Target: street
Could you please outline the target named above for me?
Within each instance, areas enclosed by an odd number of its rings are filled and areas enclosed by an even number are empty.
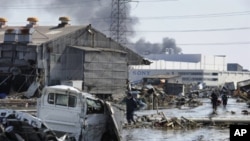
[[[202,128],[198,128],[190,130],[181,129],[179,130],[169,130],[154,128],[142,128],[124,129],[122,135],[124,141],[163,141],[167,140],[170,141],[225,141],[229,140],[229,127],[219,127],[215,125],[210,125],[208,126],[203,126]],[[229,98],[227,107],[224,109],[222,105],[218,106],[216,115],[212,114],[212,106],[209,98],[200,99],[203,103],[203,105],[193,108],[186,107],[166,109],[160,110],[157,112],[164,112],[167,118],[176,117],[194,118],[207,118],[211,117],[211,118],[234,119],[250,119],[250,115],[246,115],[242,114],[241,110],[249,110],[246,103],[238,103],[235,98]],[[141,111],[137,111],[135,114],[139,116],[144,115],[156,114],[157,110],[143,110]]]

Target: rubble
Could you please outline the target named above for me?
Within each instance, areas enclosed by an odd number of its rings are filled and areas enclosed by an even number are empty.
[[[196,128],[201,126],[202,124],[196,122],[192,120],[188,119],[184,117],[178,118],[174,117],[170,118],[171,117],[167,118],[163,112],[159,112],[161,113],[148,115],[137,116],[136,119],[137,122],[134,125],[124,124],[123,128],[158,128],[175,129],[191,129]]]
[[[174,117],[166,117],[163,112],[160,112],[160,113],[148,115],[136,116],[136,123],[131,125],[127,124],[124,124],[123,128],[125,129],[138,128],[155,128],[172,129],[176,130],[181,129],[187,130],[190,129],[199,128],[205,126],[210,126],[227,127],[231,124],[248,124],[250,123],[250,119],[240,119],[228,118],[210,117],[206,117],[190,118],[186,118],[182,116],[180,118]],[[248,115],[248,111],[244,110],[243,109],[242,114],[247,115]]]
[[[59,139],[58,139],[53,131],[46,127],[46,125],[42,123],[39,119],[31,115],[26,113],[13,110],[0,110],[0,140],[3,141],[53,141],[64,141]]]
[[[203,105],[198,96],[200,94],[193,93],[184,95],[171,95],[167,94],[159,88],[154,87],[155,90],[151,91],[147,89],[140,90],[138,94],[138,98],[146,102],[150,106],[154,106],[153,110],[157,109],[156,114],[140,115],[141,116],[135,115],[136,123],[131,125],[125,123],[123,126],[124,129],[139,128],[154,128],[167,129],[180,130],[178,129],[185,130],[199,128],[203,126],[210,126],[227,127],[233,123],[240,124],[238,123],[246,124],[250,124],[250,119],[230,119],[211,117],[205,117],[187,118],[183,116],[179,117],[168,117],[162,112],[158,112],[158,109],[163,109],[169,106],[174,106],[178,108],[189,108],[191,109]],[[19,95],[15,95],[4,99],[0,99],[0,107],[9,107],[13,108],[18,107],[35,107],[36,103],[37,103],[35,98],[25,99],[24,100],[20,93]],[[239,91],[235,91],[230,97],[234,98],[239,102],[246,102],[250,106],[250,99],[249,95],[245,92]],[[7,128],[4,124],[0,124],[1,128],[0,129],[0,140],[6,138],[7,131],[12,130],[11,128]],[[235,108],[226,112],[233,115],[241,114],[244,116],[248,116],[250,112],[247,110],[243,110],[235,112]],[[34,134],[40,134],[38,129],[33,127],[33,126],[28,124],[24,121],[21,121],[23,126],[30,126],[28,132]],[[21,134],[20,137],[25,138],[21,136],[30,136],[25,134]],[[19,123],[14,126],[21,125]],[[204,98],[209,98],[208,96]],[[15,135],[16,137],[20,135]]]
[[[24,108],[35,107],[37,103],[36,99],[0,99],[0,104],[1,108],[19,108],[23,107]]]

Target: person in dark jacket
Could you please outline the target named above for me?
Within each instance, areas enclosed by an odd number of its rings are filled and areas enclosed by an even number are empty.
[[[133,122],[135,123],[134,116],[134,112],[137,107],[137,103],[135,99],[133,97],[131,93],[129,92],[126,99],[126,116],[128,124],[132,124],[130,123]]]
[[[226,107],[228,99],[228,96],[224,93],[222,96],[222,100],[224,108]]]
[[[216,113],[218,101],[218,97],[216,93],[214,92],[212,92],[211,96],[211,100],[214,113],[215,111]]]

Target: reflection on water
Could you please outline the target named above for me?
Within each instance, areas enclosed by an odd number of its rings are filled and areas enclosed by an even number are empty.
[[[170,130],[147,128],[125,129],[123,130],[122,135],[124,141],[229,141],[229,127],[225,127],[207,126],[206,127],[198,128],[191,130]],[[181,108],[175,108],[171,109],[159,110],[159,112],[164,112],[167,117],[179,117],[183,116],[187,118],[190,117],[211,117],[212,107],[209,99],[202,99],[204,105],[194,108],[189,108],[185,107]],[[226,108],[218,107],[217,113],[219,113],[214,117],[228,118],[245,119],[245,118],[249,119],[250,115],[242,115],[240,110],[248,109],[246,103],[236,103],[236,99],[229,99],[228,104]],[[142,111],[137,111],[136,114],[142,116],[140,115],[145,115],[156,114],[155,110],[147,110]],[[232,114],[231,111],[235,111],[236,114]]]
[[[123,131],[123,137],[124,141],[229,141],[229,129],[221,129],[214,127],[207,127],[205,128],[201,128],[193,130],[171,130],[151,129],[127,129]]]

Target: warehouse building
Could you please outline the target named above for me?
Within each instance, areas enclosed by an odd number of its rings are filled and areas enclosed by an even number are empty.
[[[203,83],[207,86],[215,87],[216,86],[223,86],[225,83],[230,82],[237,84],[237,82],[250,79],[250,71],[233,71],[227,70],[228,65],[227,64],[225,55],[221,55],[207,56],[200,54],[153,54],[143,57],[149,58],[152,63],[148,66],[142,65],[131,65],[129,72],[129,78],[131,82],[136,83],[141,81],[144,77],[149,76],[162,74],[167,75],[177,75],[181,77],[181,81],[178,83],[190,84],[194,84]]]
[[[128,65],[133,65],[144,64],[146,62],[142,57],[98,31],[89,25],[83,26],[71,26],[69,17],[59,17],[60,24],[52,26],[39,26],[37,17],[30,17],[27,19],[28,24],[24,26],[8,26],[6,18],[0,18],[0,93],[2,92],[9,93],[10,90],[20,92],[28,90],[35,91],[39,88],[46,86],[61,84],[70,81],[78,82],[78,86],[84,91],[87,91],[94,94],[106,94],[110,95],[125,92],[127,86],[128,76]]]

